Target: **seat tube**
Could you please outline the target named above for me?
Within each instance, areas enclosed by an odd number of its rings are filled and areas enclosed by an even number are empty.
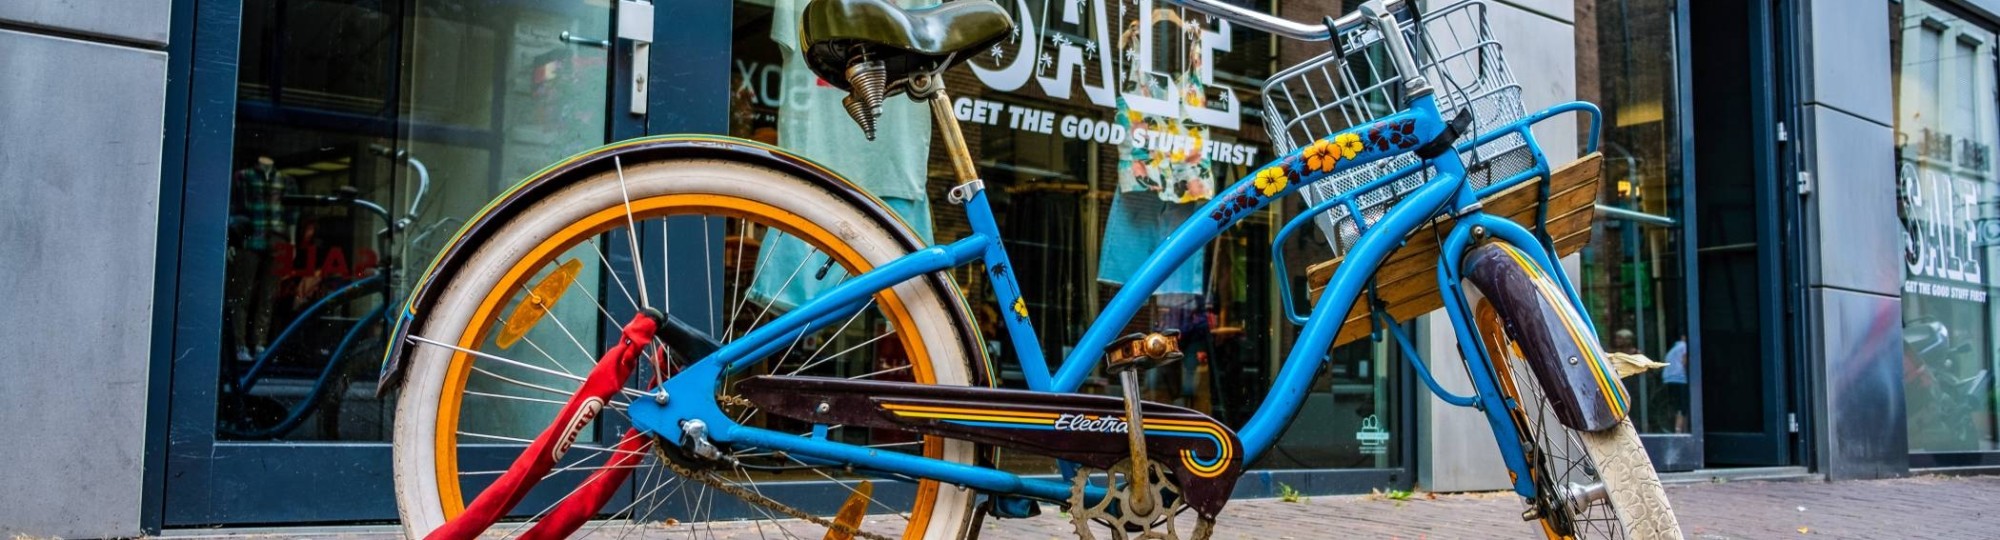
[[[1046,390],[1052,388],[1052,375],[1029,317],[1027,305],[1001,238],[999,228],[956,117],[941,75],[934,75],[928,78],[931,94],[929,104],[947,152],[951,159],[958,184],[949,191],[949,202],[964,205],[973,234],[988,239],[982,258],[988,280],[1000,306],[1001,316],[1029,389]]]
[[[952,162],[956,181],[962,184],[978,181],[978,175],[956,117],[951,108],[951,102],[945,88],[942,75],[933,75],[926,80],[931,81],[933,95],[929,100],[930,110],[944,140],[945,149]]]

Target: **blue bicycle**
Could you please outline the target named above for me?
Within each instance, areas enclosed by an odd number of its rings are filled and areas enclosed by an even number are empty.
[[[1678,524],[1626,414],[1629,401],[1598,342],[1547,232],[1550,166],[1529,127],[1570,112],[1588,114],[1596,139],[1597,111],[1583,102],[1526,114],[1476,1],[1420,14],[1405,2],[1368,1],[1358,12],[1320,26],[1291,23],[1213,0],[1171,0],[1192,10],[1288,38],[1334,42],[1327,54],[1270,78],[1263,99],[1274,139],[1287,154],[1214,196],[1150,255],[1052,372],[1045,359],[991,208],[945,91],[943,71],[1008,34],[1013,24],[1002,8],[982,0],[907,11],[885,0],[814,0],[801,20],[807,59],[822,79],[849,92],[846,109],[871,138],[882,101],[901,94],[930,105],[959,182],[948,194],[967,214],[972,234],[943,245],[924,245],[879,201],[810,161],[746,141],[697,135],[625,141],[568,158],[513,188],[472,219],[433,265],[395,321],[384,384],[400,383],[394,450],[398,504],[410,537],[471,538],[491,530],[540,539],[711,518],[724,513],[766,518],[747,533],[834,538],[960,538],[978,535],[982,518],[1033,516],[1043,503],[1064,507],[1081,538],[1207,538],[1245,466],[1264,455],[1299,410],[1312,379],[1356,306],[1411,358],[1421,379],[1444,401],[1484,413],[1528,519],[1549,537],[1679,538]],[[1181,357],[1175,334],[1124,331],[1138,310],[1181,262],[1246,216],[1294,192],[1311,202],[1278,236],[1319,228],[1343,255],[1309,314],[1288,313],[1302,328],[1259,409],[1242,427],[1229,427],[1195,410],[1140,399],[1140,375]],[[1440,388],[1400,327],[1377,275],[1399,251],[1426,244],[1436,295],[1452,321],[1475,392],[1464,396]],[[1027,389],[997,389],[994,363],[949,270],[963,267],[991,286]],[[1516,189],[1539,190],[1526,224],[1486,211],[1487,201]],[[1002,451],[1057,459],[1053,477],[1002,468]],[[1122,383],[1122,397],[1077,392],[1099,370]]]

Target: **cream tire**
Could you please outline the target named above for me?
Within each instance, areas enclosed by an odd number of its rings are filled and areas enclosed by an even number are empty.
[[[703,194],[738,198],[770,205],[834,233],[872,266],[879,267],[909,252],[890,230],[901,225],[882,222],[839,196],[804,179],[754,165],[727,161],[686,159],[624,164],[624,191],[616,173],[606,172],[580,181],[532,204],[501,226],[457,268],[441,270],[437,302],[417,308],[411,334],[453,343],[465,332],[473,312],[517,260],[567,226],[591,214],[625,204],[627,189],[631,201],[666,195]],[[401,349],[407,369],[396,408],[393,451],[394,485],[404,532],[411,538],[421,538],[445,522],[445,505],[440,496],[439,472],[438,449],[439,408],[454,353],[446,348],[407,345]],[[971,385],[968,362],[975,353],[964,341],[951,311],[959,300],[954,291],[940,290],[930,280],[918,278],[892,288],[909,314],[924,347],[936,385]],[[909,531],[905,538],[960,538],[970,520],[974,496],[971,491],[943,484],[937,489],[926,531]],[[976,450],[970,442],[941,439],[943,460],[973,464]]]

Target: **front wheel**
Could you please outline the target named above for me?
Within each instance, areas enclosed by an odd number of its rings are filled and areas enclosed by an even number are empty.
[[[1511,410],[1539,497],[1527,502],[1527,515],[1536,517],[1546,536],[1552,539],[1587,538],[1678,539],[1682,537],[1675,515],[1630,419],[1622,419],[1605,429],[1590,432],[1572,429],[1560,422],[1549,395],[1517,341],[1528,336],[1511,334],[1554,332],[1558,330],[1541,326],[1541,321],[1560,320],[1579,332],[1580,341],[1601,359],[1602,349],[1554,283],[1523,257],[1509,256],[1502,259],[1514,262],[1472,280],[1482,292],[1506,286],[1501,281],[1533,288],[1535,302],[1490,302],[1481,297],[1474,310],[1475,322],[1503,394],[1510,399]],[[1507,251],[1520,255],[1514,247],[1491,243],[1478,249]]]

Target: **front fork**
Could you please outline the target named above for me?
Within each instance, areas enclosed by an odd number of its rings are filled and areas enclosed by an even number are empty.
[[[1524,498],[1536,499],[1539,493],[1534,480],[1526,441],[1514,413],[1522,405],[1508,393],[1501,391],[1503,374],[1497,372],[1493,357],[1504,352],[1488,350],[1464,289],[1461,256],[1479,241],[1490,238],[1519,247],[1548,275],[1556,277],[1566,298],[1580,316],[1585,316],[1575,290],[1553,256],[1528,229],[1510,220],[1474,211],[1456,217],[1456,225],[1440,247],[1443,254],[1437,267],[1439,290],[1452,323],[1460,352],[1476,391],[1472,396],[1459,396],[1445,391],[1433,381],[1426,381],[1445,401],[1479,410],[1484,415],[1495,438],[1515,492]],[[1428,379],[1430,373],[1420,368],[1418,373]],[[1421,366],[1422,360],[1412,356],[1415,363]]]

